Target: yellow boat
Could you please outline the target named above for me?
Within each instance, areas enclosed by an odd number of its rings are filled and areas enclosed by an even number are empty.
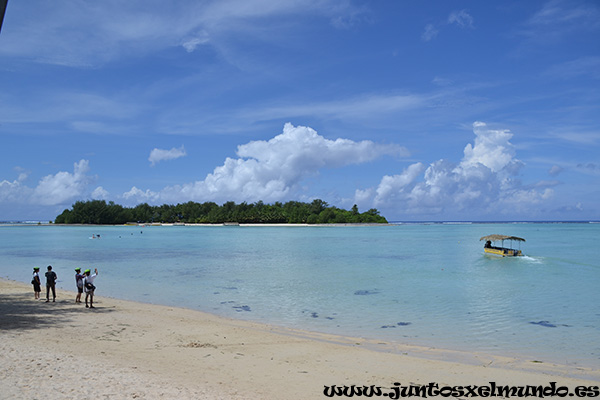
[[[480,237],[480,241],[485,241],[484,249],[484,253],[494,255],[505,257],[519,256],[523,255],[520,249],[516,249],[512,248],[512,241],[525,242],[525,239],[519,237],[495,234]],[[505,239],[511,241],[511,247],[504,247],[504,243]],[[496,246],[494,242],[498,242],[499,241],[501,242],[501,246]]]

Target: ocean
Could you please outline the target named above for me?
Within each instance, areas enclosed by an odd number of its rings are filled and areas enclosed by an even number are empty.
[[[73,226],[0,225],[0,277],[30,283],[33,266],[40,266],[42,274],[50,264],[59,277],[58,287],[75,291],[74,267],[99,269],[96,297],[100,300],[103,296],[200,310],[222,316],[314,331],[462,351],[476,351],[531,360],[599,368],[600,364],[600,253],[597,241],[600,237],[600,223],[446,223],[426,224],[409,223],[380,226]],[[519,236],[528,240],[520,245],[525,257],[501,258],[485,255],[479,237],[493,233]]]

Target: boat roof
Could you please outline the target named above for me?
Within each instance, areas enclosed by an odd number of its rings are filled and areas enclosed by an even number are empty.
[[[507,240],[513,240],[525,242],[526,240],[523,238],[512,236],[496,234],[492,234],[490,235],[484,236],[480,238],[480,242],[482,240],[496,241]]]

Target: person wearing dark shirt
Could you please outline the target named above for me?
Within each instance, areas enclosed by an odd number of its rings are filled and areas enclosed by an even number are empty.
[[[46,286],[47,298],[46,302],[49,302],[49,298],[50,290],[52,291],[53,298],[53,302],[55,302],[56,295],[55,286],[57,278],[56,272],[52,271],[52,266],[48,266],[47,269],[48,270],[45,274],[46,278]]]
[[[76,300],[75,298],[76,303],[80,303],[81,302],[81,298],[83,291],[83,282],[84,276],[81,272],[81,268],[76,268],[75,271],[76,272],[75,277],[76,284],[77,290]]]

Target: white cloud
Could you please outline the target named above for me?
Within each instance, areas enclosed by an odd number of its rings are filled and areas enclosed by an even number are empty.
[[[156,165],[158,162],[180,158],[186,156],[187,154],[183,145],[179,148],[174,148],[167,150],[155,148],[152,150],[148,159],[151,163],[152,166]]]
[[[425,30],[421,37],[423,41],[429,41],[433,39],[438,35],[439,31],[433,24],[428,24],[425,26]]]
[[[523,25],[523,27],[518,33],[534,44],[548,44],[565,40],[568,36],[574,32],[580,32],[594,34],[600,27],[600,7],[598,7],[597,2],[573,2],[558,0],[549,0]]]
[[[136,204],[147,202],[156,202],[159,198],[158,194],[149,190],[143,191],[134,186],[127,192],[125,192],[122,196],[125,200],[129,200],[131,204],[132,200]]]
[[[85,174],[89,171],[89,161],[81,159],[78,163],[74,163],[74,169],[73,173],[61,171],[53,175],[49,175],[43,178],[35,189],[32,195],[31,202],[35,204],[46,205],[51,205],[66,204],[81,197],[84,193],[87,186],[91,181],[91,178]]]
[[[22,203],[27,201],[27,199],[33,190],[23,185],[28,176],[28,172],[19,167],[14,168],[19,174],[18,178],[13,181],[4,180],[0,181],[0,203]]]
[[[553,165],[548,172],[551,176],[556,176],[560,174],[564,169],[561,167],[557,165]]]
[[[286,118],[290,116],[298,117],[309,115],[317,115],[323,118],[351,121],[366,119],[372,120],[373,116],[377,116],[413,110],[426,104],[432,100],[424,96],[405,94],[367,94],[337,101],[317,102],[311,103],[304,102],[298,105],[292,105],[269,107],[258,109],[253,108],[247,111],[248,119],[254,120],[278,118]]]
[[[260,36],[265,25],[279,23],[281,18],[305,15],[319,16],[335,21],[355,20],[361,11],[345,1],[332,3],[318,0],[217,0],[199,1],[185,0],[167,4],[157,0],[106,1],[101,3],[87,2],[59,2],[50,4],[44,1],[32,1],[10,4],[12,29],[3,31],[4,43],[0,51],[4,55],[31,58],[38,62],[77,67],[97,66],[131,54],[144,54],[178,46],[191,53],[200,44],[209,43],[220,51],[219,47],[233,36],[245,39],[251,34],[257,40],[265,39]],[[283,36],[284,30],[278,25],[278,36]],[[272,40],[273,34],[267,39]]]
[[[448,18],[448,24],[455,24],[462,28],[473,28],[473,17],[464,10],[455,11],[450,14]]]
[[[432,40],[437,37],[440,32],[440,29],[448,25],[454,24],[462,28],[474,28],[473,24],[474,20],[472,16],[465,11],[467,10],[462,10],[458,11],[454,11],[450,14],[445,22],[437,24],[427,24],[421,37],[422,40],[427,42]]]
[[[534,187],[524,187],[515,178],[523,164],[516,157],[514,148],[510,141],[512,135],[509,131],[490,129],[485,123],[475,122],[472,127],[475,134],[474,144],[466,144],[462,161],[456,164],[446,160],[439,160],[426,167],[420,163],[412,164],[399,175],[384,176],[377,187],[356,192],[355,201],[359,206],[385,208],[399,215],[432,215],[451,212],[461,214],[467,219],[477,215],[489,215],[490,211],[497,210],[502,213],[504,210],[524,212],[532,206],[548,199],[553,195],[552,184],[541,184]]]
[[[109,197],[109,192],[106,190],[101,186],[99,186],[93,191],[91,195],[92,199],[101,200],[107,200]]]
[[[335,140],[327,139],[309,127],[295,126],[289,123],[284,126],[283,132],[267,141],[255,141],[239,146],[237,152],[238,158],[227,158],[222,166],[216,167],[212,173],[207,175],[204,180],[182,185],[167,187],[158,193],[141,190],[135,187],[122,196],[130,201],[162,201],[171,203],[191,200],[198,201],[262,201],[270,202],[285,199],[298,191],[301,181],[308,177],[317,175],[322,168],[335,168],[368,162],[385,155],[399,156],[405,154],[406,149],[396,145],[381,145],[367,140],[359,142],[339,138]]]
[[[600,10],[594,2],[587,4],[581,4],[565,2],[558,0],[550,0],[544,4],[542,8],[532,16],[528,23],[535,26],[550,26],[554,28],[563,25],[580,28],[586,28],[591,27],[595,28],[599,26],[598,17],[600,17]]]
[[[185,48],[187,52],[191,53],[199,46],[210,42],[208,34],[206,31],[203,31],[191,37],[189,37],[182,41],[181,45]]]
[[[30,195],[31,189],[21,184],[21,180],[7,181],[9,180],[2,180],[0,183],[0,203],[21,203],[25,201]]]
[[[475,145],[467,144],[464,150],[464,157],[461,164],[463,167],[481,164],[489,168],[491,171],[496,173],[504,169],[516,169],[520,168],[521,162],[514,159],[515,153],[513,146],[509,141],[513,135],[507,130],[495,130],[489,129],[485,123],[476,121],[473,125],[475,136]]]
[[[21,172],[18,179],[13,181],[4,180],[0,181],[0,204],[17,204],[21,205],[25,204],[39,206],[46,206],[67,205],[71,202],[79,199],[85,195],[88,184],[93,181],[93,177],[86,175],[89,170],[89,162],[86,160],[81,160],[74,164],[74,169],[73,174],[62,170],[53,175],[48,175],[41,179],[35,188],[28,187],[25,183],[28,173]]]
[[[391,201],[406,194],[406,189],[411,187],[411,183],[415,181],[420,174],[425,170],[425,166],[421,163],[415,163],[406,168],[400,175],[384,176],[376,190],[375,202],[379,203],[383,201]]]

